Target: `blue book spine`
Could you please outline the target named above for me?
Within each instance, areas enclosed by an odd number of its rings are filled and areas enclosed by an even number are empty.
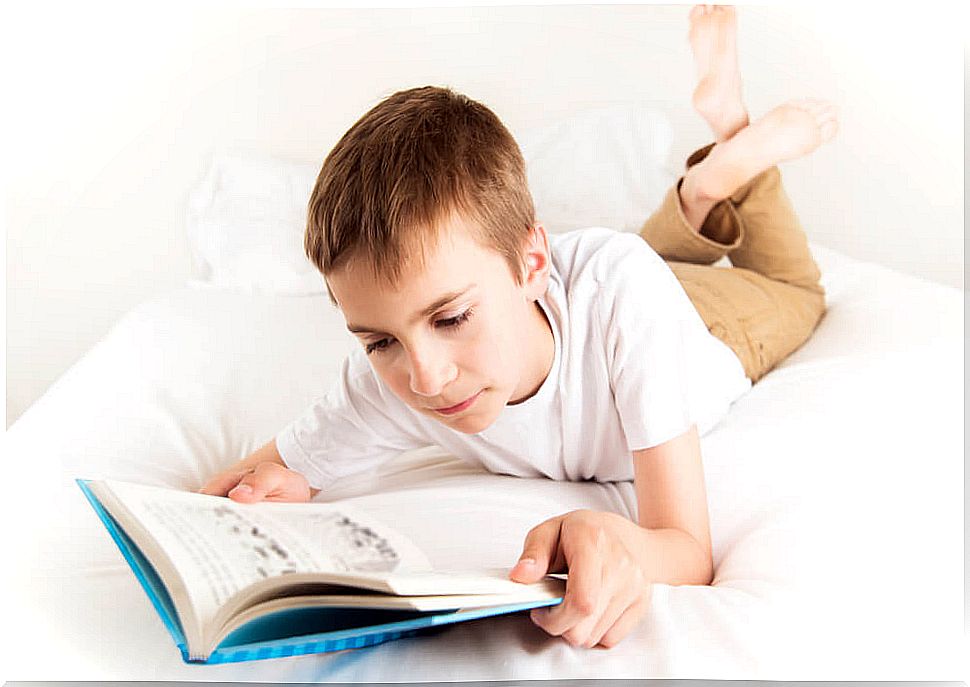
[[[87,499],[106,528],[131,568],[185,659],[188,655],[186,640],[174,605],[168,592],[154,568],[120,526],[103,506],[88,486],[89,480],[76,479],[77,483]]]

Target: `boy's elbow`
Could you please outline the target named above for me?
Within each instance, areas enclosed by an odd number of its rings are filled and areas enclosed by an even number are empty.
[[[691,538],[696,548],[698,562],[696,568],[698,572],[698,580],[696,584],[707,586],[711,585],[714,579],[714,568],[712,550],[710,546],[704,546],[693,537]]]
[[[705,586],[709,586],[713,584],[714,576],[714,568],[712,559],[708,557],[705,564],[705,570],[704,574],[702,578],[703,580],[700,584]]]

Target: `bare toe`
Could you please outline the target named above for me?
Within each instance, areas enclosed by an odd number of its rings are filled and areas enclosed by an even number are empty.
[[[792,101],[789,103],[794,107],[808,113],[815,119],[816,123],[820,126],[825,122],[835,118],[837,113],[835,107],[831,102],[819,99],[806,98]]]
[[[814,111],[816,118],[820,121],[824,121],[837,118],[837,109],[833,103],[825,101],[820,101],[819,104]]]
[[[820,135],[822,142],[826,142],[832,139],[839,129],[839,121],[834,117],[823,122],[820,127]]]
[[[816,99],[805,98],[791,100],[788,104],[802,110],[811,113],[816,113],[824,102]]]

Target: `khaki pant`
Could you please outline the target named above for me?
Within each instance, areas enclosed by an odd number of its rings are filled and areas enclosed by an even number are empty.
[[[806,238],[782,185],[780,171],[774,166],[743,185],[733,195],[713,206],[698,234],[689,224],[680,205],[679,190],[683,177],[668,192],[662,204],[641,228],[640,235],[665,259],[709,329],[735,352],[752,382],[757,381],[807,340],[825,312],[824,290],[819,283],[820,273],[809,251]],[[686,169],[701,161],[713,147],[713,143],[693,153],[687,160]],[[727,254],[732,267],[715,267],[711,264]]]

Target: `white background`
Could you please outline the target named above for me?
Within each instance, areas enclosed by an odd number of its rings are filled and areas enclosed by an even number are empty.
[[[490,106],[515,133],[579,108],[616,102],[656,102],[674,117],[677,156],[709,141],[704,123],[689,110],[694,74],[687,39],[687,6],[609,5],[555,5],[365,9],[240,9],[221,5],[194,11],[158,5],[84,4],[3,10],[3,62],[6,70],[4,143],[7,292],[7,421],[8,425],[132,305],[181,284],[191,271],[182,218],[188,189],[199,180],[209,152],[229,146],[319,163],[342,133],[368,109],[395,90],[426,84],[448,85]],[[935,4],[859,6],[844,4],[739,8],[740,56],[745,96],[753,119],[787,98],[824,97],[839,105],[842,127],[836,140],[807,158],[782,165],[786,185],[811,239],[851,255],[954,286],[963,286],[963,89],[965,17]]]

